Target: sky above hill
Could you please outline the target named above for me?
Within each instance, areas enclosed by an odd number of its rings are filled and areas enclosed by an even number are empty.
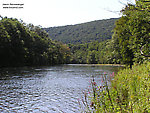
[[[31,23],[35,25],[40,25],[43,27],[63,26],[64,25],[72,25],[91,21],[104,19],[115,18],[120,17],[121,15],[119,11],[124,7],[127,2],[131,2],[134,3],[134,0],[0,0],[0,15],[4,16],[11,17],[23,20],[26,23]]]

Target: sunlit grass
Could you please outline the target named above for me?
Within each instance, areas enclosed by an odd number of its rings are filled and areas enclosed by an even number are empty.
[[[87,94],[85,94],[86,98],[82,99],[82,103],[84,103],[85,108],[85,112],[105,113],[149,113],[150,111],[150,62],[147,62],[147,63],[140,65],[135,65],[131,68],[133,69],[125,69],[121,71],[116,75],[115,76],[113,72],[109,77],[104,73],[103,77],[102,75],[102,79],[103,85],[99,86],[98,86],[94,79],[91,81],[92,91],[88,96],[90,97],[88,98],[87,99]],[[111,85],[108,84],[108,79],[109,81],[111,77],[112,78]]]

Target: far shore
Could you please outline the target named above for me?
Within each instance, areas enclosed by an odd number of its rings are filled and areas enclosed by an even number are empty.
[[[75,65],[88,66],[116,66],[125,67],[125,65],[119,64],[66,64],[69,65]]]

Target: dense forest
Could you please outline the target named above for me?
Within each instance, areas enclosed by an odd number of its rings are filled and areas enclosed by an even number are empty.
[[[70,49],[65,45],[59,42],[53,41],[52,40],[48,38],[48,34],[39,27],[31,24],[26,25],[28,24],[23,23],[23,21],[19,21],[16,19],[4,17],[5,18],[1,17],[0,22],[0,67],[9,66],[20,66],[49,65],[65,63],[67,63],[70,56]]]
[[[150,62],[147,57],[150,57],[150,0],[135,0],[135,4],[127,4],[125,8],[122,11],[122,16],[115,24],[114,33],[111,40],[107,43],[112,54],[114,61],[119,60],[120,63],[132,65],[132,68],[126,68],[120,71],[116,75],[113,73],[109,75],[102,74],[102,80],[100,86],[95,82],[94,77],[91,81],[91,92],[88,90],[90,93],[90,103],[86,93],[82,99],[83,106],[85,106],[85,112],[104,113],[150,113],[150,77]],[[109,85],[109,79],[111,82]]]
[[[137,63],[143,63],[143,62],[148,60],[148,57],[150,53],[150,13],[149,9],[150,3],[145,1],[137,1],[136,4],[137,5],[129,4],[121,11],[123,15],[122,16],[122,17],[115,22],[115,27],[113,31],[112,39],[101,42],[100,43],[97,41],[89,43],[73,45],[69,44],[70,49],[71,47],[72,57],[72,63],[112,63],[132,65],[134,62]]]
[[[113,19],[99,20],[86,23],[79,24],[75,25],[70,25],[66,26],[56,27],[44,28],[48,33],[51,39],[63,42],[64,43],[69,44],[67,43],[75,44],[90,43],[88,42],[96,41],[100,42],[105,40],[107,39],[111,39],[112,35],[112,29],[113,31],[115,21],[119,19],[117,18],[111,18]]]
[[[29,24],[25,24],[22,20],[18,21],[17,19],[2,17],[0,19],[0,67],[6,66],[45,65],[49,65],[67,63],[77,63],[100,64],[124,64],[131,65],[135,62],[138,63],[142,63],[148,60],[148,57],[144,57],[150,54],[150,11],[149,2],[141,0],[136,2],[136,5],[128,4],[122,11],[122,17],[118,19],[111,19],[91,22],[82,24],[66,26],[49,28],[43,28]]]
[[[72,44],[68,44],[69,48],[70,47],[72,55],[71,59],[71,63],[92,64],[103,64],[110,63],[108,64],[114,63],[111,58],[110,55],[111,54],[108,47],[107,46],[108,44],[107,43],[111,40],[108,40],[104,41],[100,43],[97,41],[89,42],[91,43],[79,44],[74,45]]]
[[[150,54],[150,1],[144,0],[138,0],[135,5],[133,4],[128,4],[122,11],[122,17],[115,23],[116,27],[115,27],[111,42],[110,42],[113,46],[114,50],[113,51],[115,55],[115,57],[120,59],[121,63],[128,64],[133,64],[133,62],[140,63],[147,59],[146,58],[145,56],[141,54],[141,50],[143,51],[145,55],[146,55]]]

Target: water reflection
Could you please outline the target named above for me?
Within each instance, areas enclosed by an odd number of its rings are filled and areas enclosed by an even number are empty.
[[[90,84],[89,81],[90,80],[92,75],[95,75],[96,81],[100,83],[101,79],[100,75],[104,72],[110,73],[115,71],[116,72],[119,68],[120,67],[104,66],[100,66],[80,65],[59,65],[61,66],[45,67],[30,67],[18,68],[8,68],[0,69],[0,112],[15,112],[19,113],[26,112],[30,112],[34,113],[41,112],[55,113],[62,112],[70,113],[79,112],[78,98],[81,98],[82,94],[82,91],[87,89]]]

